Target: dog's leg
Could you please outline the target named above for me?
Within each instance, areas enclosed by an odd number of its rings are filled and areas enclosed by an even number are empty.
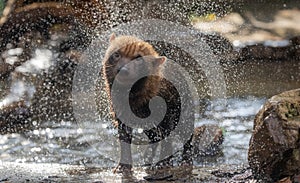
[[[131,172],[132,170],[132,162],[133,164],[131,150],[132,133],[132,129],[129,127],[128,127],[121,123],[119,123],[118,130],[119,139],[120,145],[120,159],[118,165],[115,169],[114,172],[120,173],[124,173]]]

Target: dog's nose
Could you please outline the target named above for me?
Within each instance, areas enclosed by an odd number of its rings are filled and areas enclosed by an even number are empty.
[[[125,76],[129,75],[129,69],[123,66],[123,68],[122,66],[119,70],[118,68],[118,74],[122,75],[120,76]]]

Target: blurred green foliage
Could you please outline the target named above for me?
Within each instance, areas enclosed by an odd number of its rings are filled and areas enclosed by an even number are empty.
[[[0,0],[0,15],[1,17],[5,6],[5,0]]]

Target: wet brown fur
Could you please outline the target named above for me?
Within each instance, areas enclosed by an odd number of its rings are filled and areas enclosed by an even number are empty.
[[[106,84],[106,89],[109,95],[110,94],[110,90],[115,78],[115,73],[112,72],[112,68],[116,66],[108,63],[109,58],[114,52],[119,51],[121,55],[133,59],[139,55],[143,57],[146,56],[153,56],[157,58],[158,54],[150,44],[139,39],[135,37],[129,36],[120,36],[115,38],[115,40],[111,41],[106,53],[104,60],[104,64],[103,71]],[[139,107],[146,103],[150,99],[158,94],[160,87],[161,77],[151,77],[153,78],[148,78],[145,82],[143,89],[136,94],[137,100],[133,101],[137,104],[134,106],[130,106],[133,108]],[[155,73],[158,75],[162,76],[161,70],[157,70]]]
[[[181,106],[181,100],[178,92],[172,84],[163,78],[162,66],[157,68],[149,68],[152,73],[155,73],[156,76],[152,77],[147,77],[133,85],[132,92],[129,99],[129,103],[133,113],[142,118],[148,117],[150,115],[149,104],[150,99],[156,96],[162,97],[165,101],[167,105],[167,110],[164,118],[157,127],[149,130],[144,130],[144,133],[149,137],[149,143],[156,143],[168,136],[172,130],[174,130],[180,118]],[[139,55],[143,57],[148,56],[159,57],[158,53],[154,49],[150,44],[135,37],[129,36],[120,36],[111,40],[104,59],[103,62],[104,66],[103,69],[104,77],[106,84],[106,89],[110,100],[111,100],[110,96],[111,88],[115,78],[116,74],[114,71],[117,63],[110,63],[111,56],[117,51],[122,57],[126,57],[132,59],[136,58]],[[131,144],[132,134],[132,129],[123,124],[116,116],[113,108],[111,106],[113,118],[115,119],[118,130],[120,142],[126,142],[127,144]],[[132,165],[126,165],[122,164],[120,159],[120,161],[118,169],[131,169]],[[123,149],[127,149],[126,153],[130,154],[129,161],[132,161],[131,156],[127,146]],[[191,147],[188,142],[185,149],[190,149]],[[121,146],[121,160],[122,158],[122,144]],[[184,159],[190,159],[190,155],[189,155]]]

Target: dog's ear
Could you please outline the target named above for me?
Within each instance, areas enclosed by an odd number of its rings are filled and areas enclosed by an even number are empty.
[[[109,42],[113,42],[111,41],[115,40],[116,37],[115,33],[112,33],[110,37]]]
[[[164,63],[166,63],[164,62],[168,59],[164,56],[160,56],[156,58],[155,59],[155,65],[158,66],[162,65]]]

